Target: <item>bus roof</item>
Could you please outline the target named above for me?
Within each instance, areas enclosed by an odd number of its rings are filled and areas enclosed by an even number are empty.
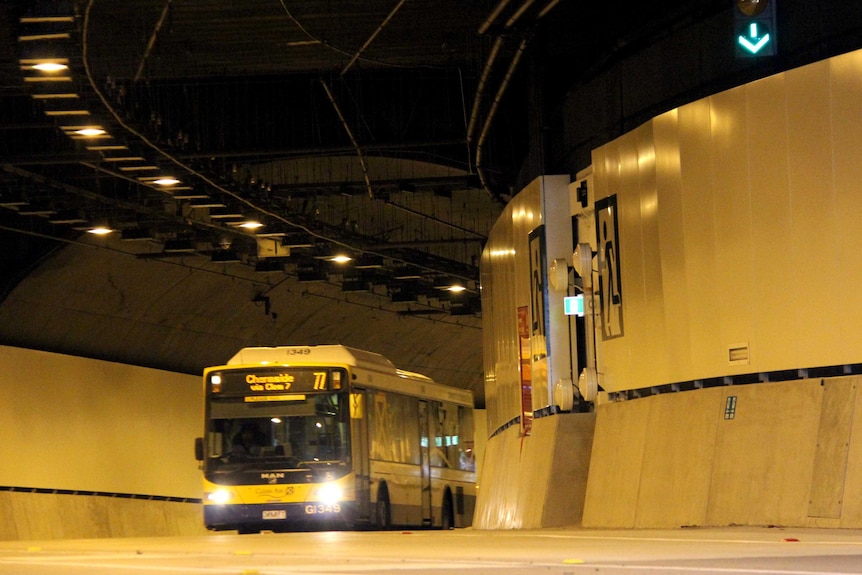
[[[289,365],[332,364],[349,366],[355,370],[380,374],[384,374],[383,378],[374,378],[375,383],[374,387],[389,388],[394,391],[403,391],[402,385],[409,381],[422,393],[457,401],[472,404],[472,392],[441,384],[424,375],[415,372],[397,369],[391,361],[379,354],[340,345],[312,345],[303,346],[246,347],[240,350],[227,362],[226,366],[255,365]]]
[[[313,345],[305,346],[246,347],[237,352],[227,363],[227,365],[252,364],[330,363],[342,364],[382,371],[394,371],[395,367],[390,361],[380,354],[339,345]]]

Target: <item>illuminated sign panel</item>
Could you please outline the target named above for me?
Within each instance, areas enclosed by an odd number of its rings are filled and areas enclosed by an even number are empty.
[[[234,370],[229,370],[211,374],[220,376],[221,380],[221,390],[217,394],[223,396],[239,396],[279,394],[283,397],[285,393],[296,394],[318,391],[325,391],[340,388],[340,379],[334,386],[330,370],[317,368],[301,369],[284,367],[280,368],[269,368]]]
[[[565,315],[575,315],[580,317],[584,317],[584,302],[583,295],[579,295],[575,296],[569,296],[564,298],[564,307]]]
[[[776,54],[775,4],[776,0],[736,0],[735,12],[735,46],[737,57],[750,57],[771,56]]]

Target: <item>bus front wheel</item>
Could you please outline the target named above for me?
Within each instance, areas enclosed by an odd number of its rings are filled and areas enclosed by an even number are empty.
[[[391,509],[388,491],[384,483],[379,488],[376,506],[376,527],[381,530],[391,529]]]

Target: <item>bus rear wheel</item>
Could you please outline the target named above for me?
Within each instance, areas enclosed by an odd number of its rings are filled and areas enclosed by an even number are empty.
[[[379,489],[376,505],[376,527],[381,530],[386,530],[391,528],[391,509],[388,491],[384,483]]]

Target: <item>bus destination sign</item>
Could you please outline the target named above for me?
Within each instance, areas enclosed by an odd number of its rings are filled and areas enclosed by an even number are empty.
[[[268,369],[225,371],[221,372],[222,390],[219,395],[257,395],[312,392],[313,391],[325,391],[331,389],[329,371],[325,370],[280,368],[282,369]]]

